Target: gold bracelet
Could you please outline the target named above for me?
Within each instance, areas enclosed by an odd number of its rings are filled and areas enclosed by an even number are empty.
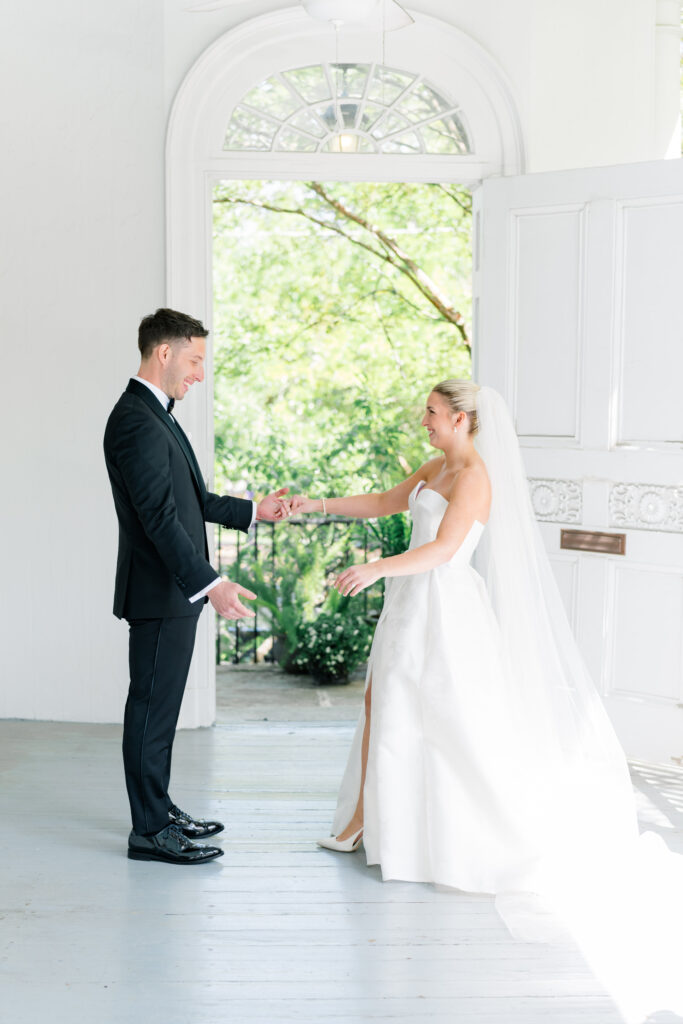
[[[326,508],[326,500],[324,496],[321,500],[322,500],[322,507],[323,515],[327,515]]]

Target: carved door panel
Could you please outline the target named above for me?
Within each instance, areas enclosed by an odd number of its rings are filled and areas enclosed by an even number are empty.
[[[680,308],[683,277],[683,171],[679,160],[489,180],[477,191],[475,237],[475,375],[502,391],[512,408],[528,472],[533,503],[577,639],[629,756],[663,760],[683,753],[683,331]],[[625,534],[625,554],[570,550],[560,545],[562,529]]]

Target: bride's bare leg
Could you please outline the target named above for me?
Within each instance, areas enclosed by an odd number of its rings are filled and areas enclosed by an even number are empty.
[[[346,828],[336,837],[339,841],[343,840],[355,834],[362,827],[364,819],[364,811],[363,798],[369,748],[371,713],[371,695],[372,681],[370,681],[366,689],[365,698],[365,723],[362,741],[361,754],[361,777],[359,797],[353,816]]]

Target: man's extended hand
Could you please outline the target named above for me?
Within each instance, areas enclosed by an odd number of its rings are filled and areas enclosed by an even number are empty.
[[[250,600],[256,599],[257,595],[238,584],[229,580],[225,580],[210,590],[208,594],[209,599],[218,614],[227,619],[234,620],[246,617],[254,617],[255,612],[241,604],[240,597],[244,597]]]
[[[257,504],[256,520],[273,522],[280,521],[287,518],[290,514],[290,502],[282,497],[289,492],[289,487],[284,487],[275,492],[270,494],[265,497]]]

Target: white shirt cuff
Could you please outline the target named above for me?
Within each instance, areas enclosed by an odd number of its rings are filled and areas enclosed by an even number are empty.
[[[202,590],[189,598],[190,603],[194,603],[207,595],[209,591],[219,584],[222,580],[219,576]],[[250,530],[256,520],[257,510],[257,503],[252,500],[252,518],[249,527]]]
[[[213,589],[222,582],[221,576],[217,578],[199,592],[189,598],[190,603],[194,603],[202,598],[207,595],[209,591]]]

